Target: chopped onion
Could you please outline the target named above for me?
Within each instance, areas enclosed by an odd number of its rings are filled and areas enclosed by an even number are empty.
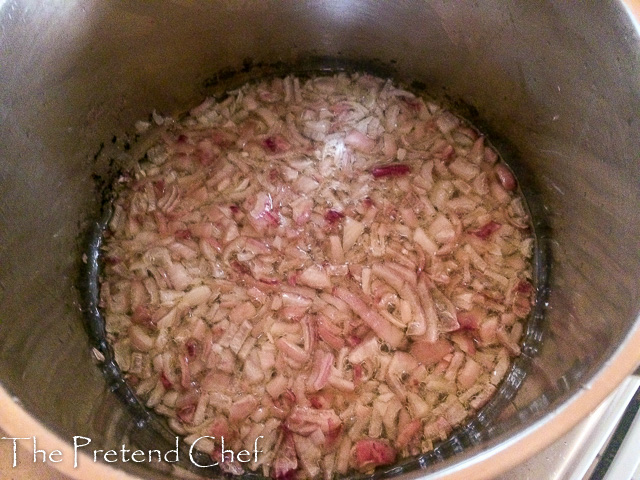
[[[219,462],[221,453],[207,436],[224,437],[226,449],[251,450],[257,437],[263,436],[258,461],[222,463],[224,472],[238,474],[246,470],[280,479],[311,479],[365,473],[422,451],[448,435],[488,401],[516,355],[534,292],[530,262],[533,240],[524,200],[518,196],[517,180],[485,138],[459,117],[384,80],[368,75],[339,75],[302,80],[291,76],[249,84],[231,92],[220,103],[210,97],[179,122],[154,112],[153,121],[164,129],[147,151],[145,160],[121,179],[105,239],[101,303],[116,360],[146,405],[166,417],[171,428],[190,442]],[[151,129],[146,121],[138,125],[140,131]]]

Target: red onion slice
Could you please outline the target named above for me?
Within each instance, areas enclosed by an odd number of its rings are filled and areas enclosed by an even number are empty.
[[[405,164],[388,164],[386,165],[382,165],[376,166],[371,169],[371,173],[374,178],[394,177],[408,175],[411,171],[410,166]]]

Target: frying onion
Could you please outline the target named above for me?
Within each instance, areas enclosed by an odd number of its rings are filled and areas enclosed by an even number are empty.
[[[146,404],[168,418],[169,424],[189,442],[206,435],[224,437],[227,448],[251,451],[258,436],[263,436],[259,460],[225,467],[232,473],[248,469],[278,478],[328,478],[354,471],[363,472],[430,449],[487,402],[520,349],[519,340],[532,302],[531,229],[515,177],[480,133],[451,113],[387,81],[367,75],[338,75],[302,80],[291,76],[243,86],[220,101],[208,99],[181,122],[160,117],[163,131],[140,165],[122,182],[106,237],[101,303],[117,361]],[[196,444],[216,459],[220,454],[210,442]]]

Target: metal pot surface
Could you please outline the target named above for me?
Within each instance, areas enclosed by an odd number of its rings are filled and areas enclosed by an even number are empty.
[[[500,416],[479,424],[463,442],[449,445],[440,458],[423,459],[402,470],[403,478],[489,478],[529,457],[561,435],[596,407],[640,362],[640,208],[640,4],[636,0],[568,3],[544,0],[464,2],[453,6],[444,0],[383,3],[369,0],[164,2],[45,1],[9,0],[0,3],[0,426],[14,437],[37,437],[39,449],[62,451],[58,468],[76,478],[172,478],[164,465],[94,462],[88,451],[118,447],[129,441],[151,445],[158,438],[138,413],[119,399],[92,358],[78,286],[86,234],[99,213],[101,199],[94,179],[106,181],[114,175],[114,162],[127,156],[134,122],[154,111],[178,115],[208,96],[258,76],[351,68],[391,77],[450,106],[486,132],[519,177],[535,215],[546,286],[539,299],[539,315],[527,333],[527,362],[506,383],[514,396]],[[91,446],[75,458],[74,437],[91,439]]]

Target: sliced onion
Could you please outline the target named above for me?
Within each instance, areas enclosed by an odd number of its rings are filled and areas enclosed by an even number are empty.
[[[208,99],[180,122],[155,113],[154,122],[162,127],[143,161],[121,179],[105,241],[105,273],[101,291],[101,304],[117,361],[146,405],[167,417],[171,428],[197,447],[219,461],[222,453],[206,436],[222,437],[235,452],[253,449],[255,438],[264,437],[259,462],[224,462],[223,471],[238,474],[247,470],[280,478],[316,478],[367,472],[442,440],[491,397],[516,354],[534,295],[530,262],[533,241],[525,204],[518,195],[516,179],[485,138],[456,115],[372,75],[339,75],[302,80],[295,77],[267,79],[228,93],[223,100]]]

